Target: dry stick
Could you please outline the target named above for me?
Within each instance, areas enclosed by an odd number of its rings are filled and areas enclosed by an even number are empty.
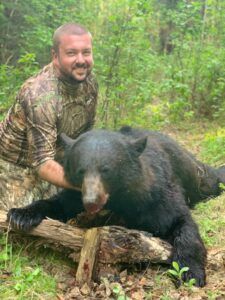
[[[98,263],[105,264],[134,263],[148,261],[156,263],[168,263],[172,249],[171,245],[161,239],[153,237],[148,233],[136,230],[132,230],[117,226],[107,226],[89,229],[89,230],[76,227],[50,219],[42,220],[41,224],[36,227],[26,234],[32,236],[40,237],[45,239],[45,244],[47,244],[51,247],[53,242],[75,252],[74,258],[79,264],[76,276],[77,281],[81,282],[85,281],[90,282],[91,279],[96,271]],[[0,229],[7,229],[9,225],[6,221],[6,211],[0,211]]]

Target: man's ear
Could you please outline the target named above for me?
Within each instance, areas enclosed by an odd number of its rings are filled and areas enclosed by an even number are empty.
[[[131,141],[131,146],[134,153],[136,153],[136,155],[137,157],[141,155],[146,147],[147,143],[147,135],[146,137],[142,137],[132,142]]]
[[[58,52],[53,48],[52,47],[51,52],[52,60],[55,66],[56,65],[58,64]]]
[[[57,55],[54,49],[52,47],[51,52],[52,59],[54,59]]]
[[[69,137],[64,133],[61,133],[60,136],[60,138],[62,142],[63,147],[66,148],[70,147],[74,144],[75,140]]]

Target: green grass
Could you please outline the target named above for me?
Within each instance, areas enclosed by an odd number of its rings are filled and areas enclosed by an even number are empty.
[[[222,128],[217,130],[207,133],[204,138],[201,144],[202,148],[201,155],[202,160],[212,165],[219,165],[225,162],[225,157],[224,153],[225,145],[225,129]]]
[[[224,234],[225,226],[225,192],[221,196],[210,200],[204,203],[199,203],[196,207],[192,212],[193,216],[198,224],[199,226],[200,232],[204,242],[205,242],[206,246],[225,246],[225,238]]]
[[[37,261],[28,255],[25,256],[23,253],[24,249],[17,247],[13,248],[12,244],[7,241],[7,234],[3,234],[5,235],[1,235],[0,242],[0,299],[46,299],[56,299],[56,281],[53,277],[49,275],[43,270],[42,266],[37,263]]]

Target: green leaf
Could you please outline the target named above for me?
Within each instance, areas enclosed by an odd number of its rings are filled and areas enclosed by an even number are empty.
[[[178,273],[180,270],[179,264],[175,261],[173,261],[172,264],[173,267]]]
[[[176,271],[174,270],[169,269],[171,270],[168,270],[168,273],[176,277],[180,274]]]
[[[119,294],[121,292],[121,288],[119,286],[115,286],[112,291],[114,292],[112,293]]]
[[[196,282],[196,280],[197,279],[193,278],[189,280],[188,283],[189,286],[193,286]]]
[[[225,184],[221,183],[219,183],[219,187],[223,190],[225,190]]]
[[[32,273],[33,276],[36,276],[40,274],[41,273],[41,269],[39,267],[35,269]]]
[[[189,270],[189,267],[183,267],[180,271],[180,275],[181,275]]]
[[[22,290],[23,286],[21,283],[17,283],[14,287],[14,289],[18,292],[20,292]]]

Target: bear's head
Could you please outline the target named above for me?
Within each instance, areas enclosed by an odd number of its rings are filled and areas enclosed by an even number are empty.
[[[65,175],[69,182],[81,188],[82,192],[84,206],[87,211],[94,213],[100,210],[107,202],[110,197],[115,196],[118,192],[127,188],[127,180],[129,177],[129,184],[135,183],[135,178],[140,175],[140,171],[141,165],[139,157],[145,148],[146,144],[147,138],[142,138],[138,140],[134,140],[125,136],[118,132],[114,132],[105,130],[92,130],[81,135],[75,140],[71,139],[64,134],[60,135],[65,146],[65,154],[64,165]]]

